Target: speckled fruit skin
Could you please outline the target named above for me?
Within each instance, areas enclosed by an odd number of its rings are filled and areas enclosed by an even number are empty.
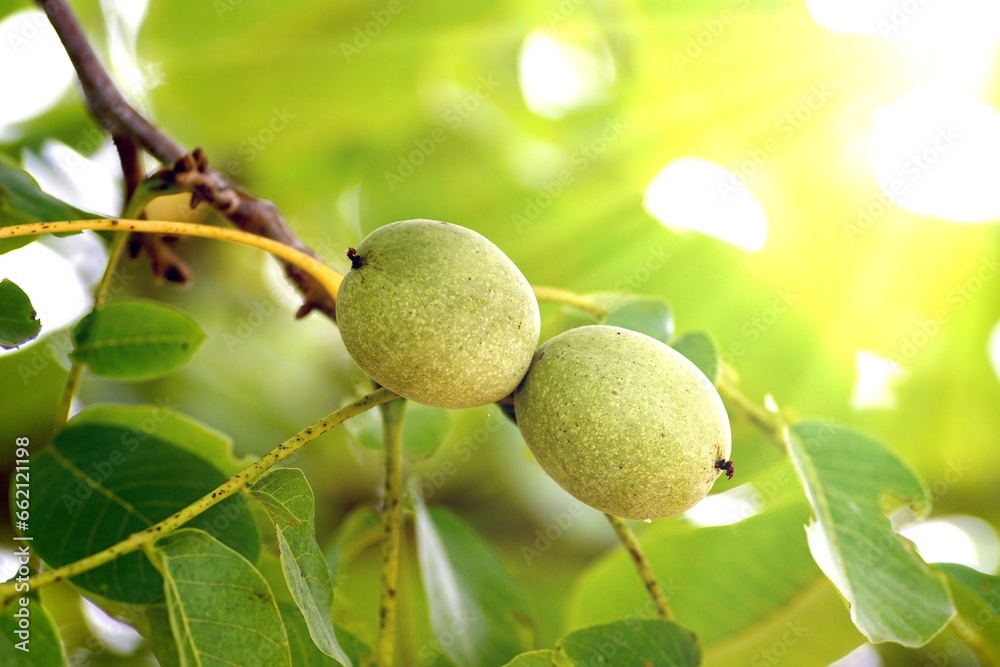
[[[347,352],[373,380],[404,397],[433,407],[464,408],[492,403],[512,393],[525,374],[538,343],[540,324],[538,305],[528,281],[500,249],[478,233],[455,224],[419,219],[392,223],[372,231],[357,247],[355,265],[342,280],[337,299],[337,321]]]
[[[519,429],[539,464],[563,488],[589,506],[622,518],[655,519],[679,515],[706,496],[721,471],[715,463],[730,459],[731,435],[728,417],[716,389],[694,364],[665,344],[643,334],[611,326],[596,325],[576,328],[552,338],[538,349],[526,377],[515,394],[515,408]]]

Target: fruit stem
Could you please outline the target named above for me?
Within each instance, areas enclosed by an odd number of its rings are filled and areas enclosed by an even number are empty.
[[[298,432],[240,472],[227,479],[214,490],[166,519],[130,536],[124,540],[101,551],[53,570],[48,570],[31,577],[27,581],[28,591],[59,581],[71,578],[115,560],[120,557],[145,548],[223,500],[245,488],[269,469],[320,435],[358,414],[397,398],[396,394],[383,387],[344,406]],[[23,583],[11,581],[0,585],[0,609],[9,598],[23,590]]]
[[[122,232],[139,232],[175,236],[191,236],[225,241],[258,248],[278,257],[298,267],[313,277],[332,297],[336,296],[342,276],[339,272],[325,265],[314,256],[272,239],[235,229],[172,221],[148,220],[138,220],[123,218],[95,219],[32,223],[0,227],[0,238],[28,236],[50,233],[67,233],[88,230]]]
[[[636,536],[624,519],[609,514],[605,514],[620,541],[633,561],[642,580],[660,615],[667,620],[675,620],[674,615],[663,589],[643,551],[641,545]]]
[[[608,309],[594,300],[571,291],[560,288],[547,286],[532,286],[536,300],[557,303],[578,309],[598,319],[603,319],[608,313]]]
[[[379,630],[375,654],[375,664],[386,667],[394,664],[394,646],[396,630],[396,607],[402,525],[402,434],[406,403],[403,398],[381,405],[384,448],[383,551],[379,624]]]

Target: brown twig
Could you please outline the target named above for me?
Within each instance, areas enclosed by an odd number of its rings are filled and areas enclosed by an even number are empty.
[[[128,202],[143,179],[145,174],[140,147],[137,141],[131,134],[125,133],[112,134],[112,139],[118,153],[124,181],[124,202]]]
[[[203,155],[197,150],[191,154],[133,108],[120,93],[90,45],[76,17],[65,0],[37,0],[63,44],[80,80],[88,110],[102,128],[115,136],[132,136],[141,146],[158,160],[169,165],[180,177],[178,183],[184,183],[184,174],[189,174],[193,204],[206,201],[218,210],[236,227],[280,242],[307,253],[314,254],[289,228],[281,213],[272,202],[254,197],[208,167]],[[303,303],[296,315],[302,317],[315,309],[335,318],[335,295],[329,294],[310,275],[285,262],[285,274],[295,283],[303,297]]]
[[[175,283],[187,283],[191,276],[190,269],[170,245],[170,238],[152,234],[137,234],[131,234],[127,242],[129,255],[134,259],[143,251],[147,253],[153,273],[156,277]],[[123,175],[125,202],[129,202],[139,185],[145,177],[141,148],[136,137],[129,132],[112,134],[113,142],[118,152]]]

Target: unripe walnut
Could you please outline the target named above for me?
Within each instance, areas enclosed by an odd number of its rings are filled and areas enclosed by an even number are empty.
[[[585,504],[623,518],[652,519],[674,516],[689,509],[706,495],[723,469],[730,471],[731,433],[727,414],[715,387],[694,364],[667,345],[643,334],[614,326],[579,326],[553,338],[538,348],[526,377],[515,394],[515,409],[518,425],[527,444],[542,468],[561,486]]]
[[[476,232],[452,223],[418,219],[393,223],[376,229],[348,253],[354,265],[342,282],[337,297],[337,320],[347,352],[373,380],[402,396],[427,405],[445,408],[463,408],[488,404],[510,395],[524,376],[539,339],[540,323],[538,306],[530,285],[512,261],[495,245]]]

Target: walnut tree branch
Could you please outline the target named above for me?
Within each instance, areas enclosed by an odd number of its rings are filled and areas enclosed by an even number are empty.
[[[126,101],[110,77],[88,41],[77,18],[65,0],[37,0],[62,42],[80,80],[88,110],[101,127],[114,136],[130,136],[159,161],[168,164],[179,177],[178,182],[193,191],[193,203],[206,200],[238,228],[281,242],[303,252],[315,255],[289,228],[281,213],[272,202],[255,197],[207,166],[204,156],[197,150],[192,154],[151,123]],[[285,263],[285,274],[295,283],[304,299],[297,316],[301,317],[315,309],[335,318],[335,295],[327,293],[311,276],[292,265]]]

